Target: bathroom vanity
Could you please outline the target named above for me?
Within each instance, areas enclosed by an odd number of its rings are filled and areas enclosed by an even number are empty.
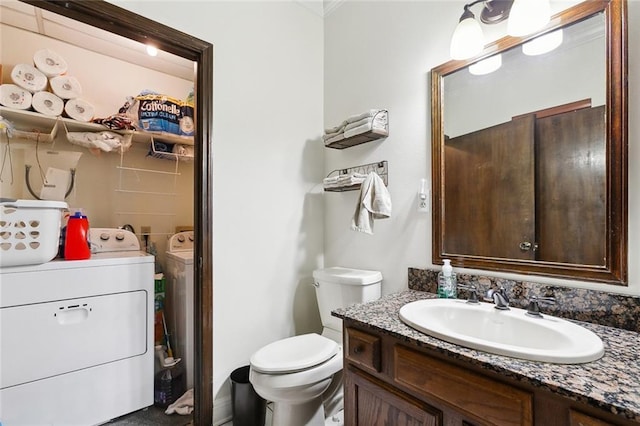
[[[580,324],[599,335],[605,346],[605,355],[599,360],[584,364],[554,364],[523,360],[470,349],[434,338],[410,328],[399,319],[398,312],[402,306],[412,301],[436,297],[431,293],[410,290],[388,295],[377,301],[334,311],[334,315],[344,320],[345,422],[346,426],[399,425],[517,425],[562,426],[628,425],[640,423],[640,364],[638,360],[639,333],[587,323]]]

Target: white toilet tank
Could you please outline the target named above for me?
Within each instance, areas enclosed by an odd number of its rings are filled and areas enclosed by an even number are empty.
[[[379,299],[381,295],[382,274],[378,271],[362,270],[339,267],[333,267],[315,270],[313,274],[317,300],[323,326],[342,333],[342,320],[331,315],[332,311],[338,308],[346,307],[352,304],[367,302]]]

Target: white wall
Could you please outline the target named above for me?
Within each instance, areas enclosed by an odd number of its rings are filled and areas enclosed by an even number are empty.
[[[124,1],[119,5],[214,44],[214,124],[213,128],[214,186],[214,382],[214,394],[226,393],[225,382],[233,369],[248,363],[251,354],[266,343],[295,334],[318,330],[319,318],[311,284],[311,271],[322,264],[322,190],[317,184],[323,177],[323,148],[320,139],[322,128],[322,18],[306,8],[292,2],[200,2]]]
[[[451,35],[463,9],[464,1],[378,2],[346,1],[325,19],[325,127],[335,125],[348,116],[372,108],[388,108],[390,117],[390,136],[383,142],[374,142],[345,150],[326,153],[325,171],[382,160],[389,160],[389,188],[393,202],[393,218],[376,221],[374,236],[352,232],[348,227],[357,199],[357,192],[325,195],[325,261],[327,265],[343,265],[381,270],[385,279],[382,290],[387,294],[407,287],[407,267],[431,268],[431,215],[416,213],[418,180],[430,176],[430,99],[428,82],[430,69],[449,60],[448,50]],[[633,119],[640,110],[637,76],[640,72],[640,47],[635,41],[640,39],[640,2],[629,1],[629,166],[629,187],[640,180],[640,169],[634,166],[640,161],[640,150],[636,143],[640,133],[638,121]],[[640,193],[629,190],[629,286],[625,287],[488,272],[482,273],[532,281],[549,282],[640,295],[640,268],[634,260],[640,251],[640,243],[636,237],[639,225]],[[499,36],[494,27],[491,39]],[[555,9],[570,5],[566,1]]]

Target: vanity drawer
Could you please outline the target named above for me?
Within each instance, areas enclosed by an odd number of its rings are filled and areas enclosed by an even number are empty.
[[[459,412],[473,418],[477,418],[490,424],[501,425],[525,426],[533,424],[532,406],[533,400],[532,394],[439,360],[397,344],[393,351],[394,356],[393,379],[396,383],[428,398],[434,398],[453,407]]]
[[[364,368],[377,372],[381,372],[381,341],[380,337],[373,335],[351,328],[346,328],[346,332],[345,345],[346,343],[345,357],[350,361],[355,363]]]

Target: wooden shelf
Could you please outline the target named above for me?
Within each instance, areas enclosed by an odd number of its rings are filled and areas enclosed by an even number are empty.
[[[343,149],[361,144],[388,137],[388,130],[384,129],[372,129],[370,131],[347,138],[325,145],[328,148],[339,149]]]
[[[326,192],[342,192],[358,190],[361,188],[361,184],[358,184],[354,185],[339,187],[334,187],[324,188],[325,193]]]

